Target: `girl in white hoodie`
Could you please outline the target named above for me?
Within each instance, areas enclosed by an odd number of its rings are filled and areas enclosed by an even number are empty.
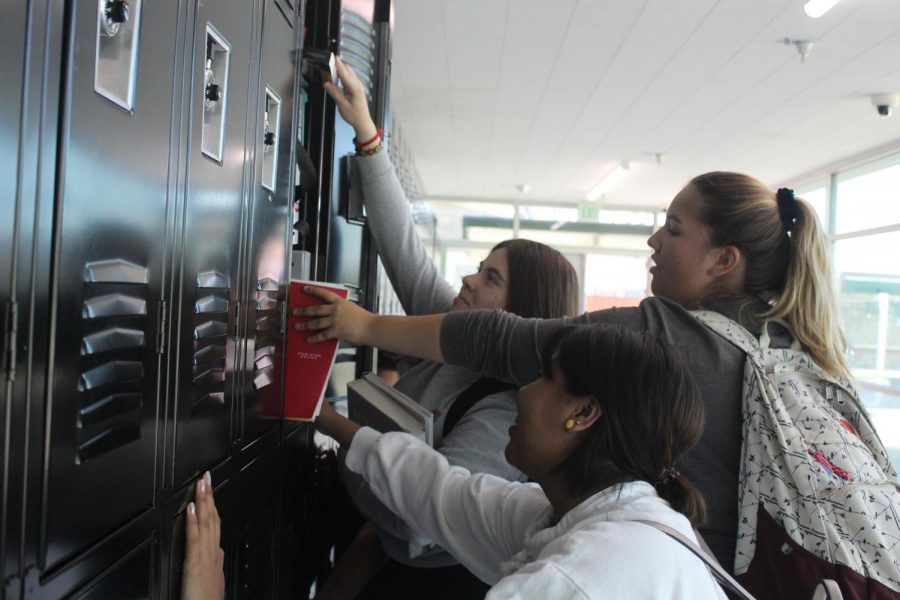
[[[725,598],[702,561],[664,533],[640,520],[661,523],[696,541],[692,528],[702,522],[705,512],[703,500],[691,483],[678,473],[676,462],[699,438],[703,423],[703,408],[696,387],[675,350],[657,338],[616,326],[584,326],[564,329],[548,343],[544,355],[544,376],[519,391],[517,398],[519,415],[506,449],[507,460],[528,475],[534,483],[515,483],[449,465],[445,457],[403,432],[382,434],[359,426],[325,407],[316,425],[347,448],[346,465],[366,479],[378,498],[415,529],[446,549],[475,574],[493,587],[486,598],[583,599],[616,598]]]

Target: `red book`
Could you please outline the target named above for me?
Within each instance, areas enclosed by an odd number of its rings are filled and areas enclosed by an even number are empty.
[[[297,317],[292,314],[295,308],[323,304],[324,302],[303,292],[303,287],[308,286],[323,288],[347,299],[349,290],[337,284],[292,280],[290,284],[285,383],[284,418],[294,420],[310,420],[315,418],[319,413],[326,386],[334,364],[338,340],[332,340],[316,343],[307,343],[306,338],[316,332],[310,331],[299,331],[294,328],[294,323],[308,321],[312,317]]]

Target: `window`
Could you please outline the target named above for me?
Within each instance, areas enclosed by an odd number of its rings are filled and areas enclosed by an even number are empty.
[[[833,176],[836,188],[832,237],[834,274],[840,315],[848,342],[850,363],[859,385],[860,394],[890,455],[894,466],[900,464],[900,264],[896,259],[897,249],[900,245],[900,154]]]
[[[465,275],[475,272],[494,244],[507,239],[522,238],[544,243],[564,253],[578,272],[584,298],[583,309],[592,310],[615,305],[621,306],[636,305],[647,293],[647,259],[651,252],[646,242],[654,227],[659,208],[603,208],[574,204],[509,204],[448,200],[432,200],[427,203],[436,224],[436,260],[444,276],[457,289]]]
[[[829,222],[828,207],[828,191],[826,185],[821,185],[806,189],[800,189],[796,191],[796,195],[810,203],[816,212],[822,226],[827,228]]]
[[[892,224],[900,224],[900,157],[892,157],[869,166],[837,176],[837,196],[835,222],[835,233],[839,234],[869,229]]]

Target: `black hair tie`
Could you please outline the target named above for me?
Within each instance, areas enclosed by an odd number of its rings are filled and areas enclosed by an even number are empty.
[[[657,487],[669,485],[672,481],[676,480],[682,474],[674,465],[663,469],[659,475],[653,483],[654,487]]]
[[[785,231],[789,233],[793,231],[796,225],[796,221],[799,214],[799,207],[792,189],[786,188],[779,188],[776,194],[780,217]]]

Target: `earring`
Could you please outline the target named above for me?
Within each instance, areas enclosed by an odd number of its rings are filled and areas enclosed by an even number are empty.
[[[570,418],[566,421],[565,426],[566,430],[570,430],[574,427],[575,423],[575,420]]]

